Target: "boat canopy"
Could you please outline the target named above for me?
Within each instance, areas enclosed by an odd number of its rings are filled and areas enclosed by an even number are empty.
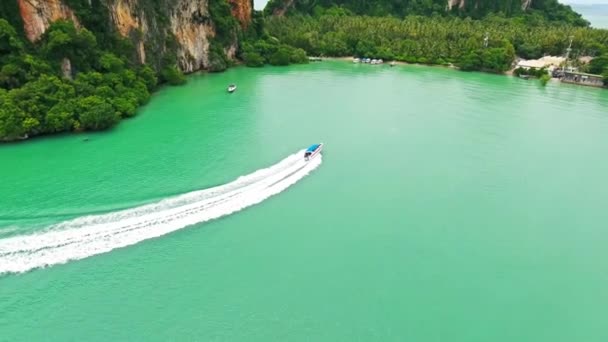
[[[306,151],[307,152],[313,152],[321,145],[319,144],[314,144],[310,146]]]

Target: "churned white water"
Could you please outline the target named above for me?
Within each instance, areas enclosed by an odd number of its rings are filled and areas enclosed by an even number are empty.
[[[159,202],[125,210],[98,215],[85,216],[51,226],[41,232],[0,239],[0,274],[25,272],[35,268],[45,267],[108,252],[114,249],[132,245],[144,240],[161,236],[197,223],[205,222],[233,213],[260,202],[283,191],[307,175],[322,163],[321,155],[308,162],[303,161],[303,150],[286,158],[269,168],[261,169],[227,184],[207,189],[192,192],[159,201]]]

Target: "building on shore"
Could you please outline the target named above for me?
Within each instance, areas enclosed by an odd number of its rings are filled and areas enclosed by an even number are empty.
[[[565,71],[561,77],[561,81],[565,83],[579,84],[582,85],[598,87],[603,87],[604,85],[603,80],[603,76],[578,72]]]
[[[563,57],[550,56],[546,56],[539,59],[533,60],[524,60],[522,59],[517,62],[516,68],[520,68],[528,70],[533,68],[536,69],[540,69],[544,68],[551,73],[567,60]]]

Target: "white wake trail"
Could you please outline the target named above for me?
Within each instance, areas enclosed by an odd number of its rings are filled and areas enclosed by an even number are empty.
[[[280,193],[307,175],[322,163],[321,155],[307,162],[303,160],[303,150],[270,167],[241,177],[230,183],[212,188],[188,193],[151,204],[107,214],[87,216],[56,224],[41,232],[28,235],[19,235],[0,240],[0,274],[26,272],[33,269],[64,263],[111,251],[111,250],[135,244],[144,240],[161,236],[188,226],[225,216],[260,202],[273,195]]]

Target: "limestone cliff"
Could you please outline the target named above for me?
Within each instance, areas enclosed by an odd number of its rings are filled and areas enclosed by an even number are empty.
[[[247,27],[251,21],[251,15],[253,12],[253,0],[228,0],[231,6],[232,15],[239,21],[243,28]]]
[[[208,7],[207,0],[179,0],[177,5],[170,14],[170,24],[171,32],[175,37],[180,46],[177,53],[179,66],[184,72],[190,72],[209,67],[209,61],[208,55],[209,47],[209,39],[215,35],[214,29],[209,19]]]
[[[86,21],[78,17],[82,13],[105,13],[112,28],[122,36],[131,40],[135,45],[139,62],[158,66],[163,56],[167,54],[175,55],[177,64],[181,70],[188,73],[209,67],[209,54],[210,40],[216,36],[216,29],[209,11],[209,1],[219,0],[1,0],[18,2],[25,33],[28,39],[33,42],[39,39],[52,22],[61,19],[73,20],[77,25],[81,22],[86,28]],[[229,0],[233,16],[239,21],[244,29],[250,22],[253,9],[252,0]],[[226,52],[229,57],[234,57],[237,41],[232,41],[226,47]],[[67,4],[77,3],[81,12]]]
[[[467,3],[471,2],[475,2],[477,0],[448,0],[447,8],[450,10],[453,8],[460,8],[460,9],[464,8]],[[532,2],[532,0],[522,0],[521,3],[521,9],[523,10],[527,10],[530,6]]]
[[[136,8],[137,0],[114,0],[109,3],[109,13],[112,21],[117,31],[124,37],[129,37],[129,35],[135,32],[146,33],[148,30],[145,13],[140,13]],[[144,43],[144,39],[138,38],[140,39],[134,39],[137,48],[137,52],[140,63],[146,63],[146,53]]]
[[[78,21],[72,10],[61,1],[63,0],[17,0],[20,12],[24,25],[24,31],[27,37],[31,41],[35,41],[43,34],[50,25],[53,22],[60,19],[68,19],[73,20],[76,25],[78,25]]]
[[[162,8],[153,8],[142,4],[143,0],[107,0],[112,22],[121,35],[132,39],[136,45],[140,62],[152,62],[147,60],[147,55],[156,56],[163,53],[166,48],[164,41],[167,35],[174,37],[177,44],[177,62],[181,70],[185,72],[191,72],[208,67],[209,38],[213,37],[215,33],[209,14],[207,0],[180,0],[159,2]],[[157,10],[164,14],[162,19],[157,17]],[[159,22],[168,20],[168,24]]]

